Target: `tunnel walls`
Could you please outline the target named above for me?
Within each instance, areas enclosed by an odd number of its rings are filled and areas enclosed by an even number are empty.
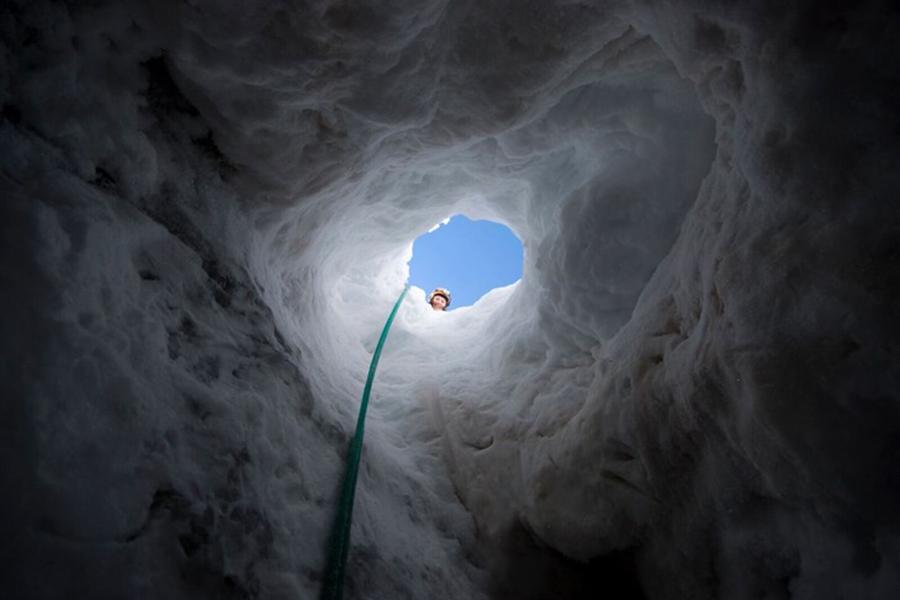
[[[4,203],[2,471],[3,586],[15,597],[315,597],[342,466],[368,359],[388,310],[403,286],[412,239],[451,213],[509,224],[526,246],[524,279],[464,309],[432,315],[414,288],[399,313],[376,381],[357,500],[347,595],[358,598],[590,597],[601,589],[650,598],[889,598],[898,591],[897,383],[897,152],[896,11],[878,1],[854,6],[741,4],[426,2],[383,5],[272,2],[234,5],[176,3],[14,3],[3,9],[0,159]]]

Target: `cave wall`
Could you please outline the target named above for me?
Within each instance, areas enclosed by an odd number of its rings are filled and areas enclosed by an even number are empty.
[[[276,2],[228,7],[200,2],[66,4],[40,1],[3,8],[0,167],[4,193],[3,478],[4,585],[16,597],[308,597],[317,593],[341,470],[368,359],[385,316],[403,284],[412,238],[455,211],[507,223],[526,244],[524,279],[440,320],[413,289],[394,327],[377,382],[356,509],[347,595],[362,598],[588,596],[620,575],[624,593],[653,597],[893,597],[899,588],[896,456],[899,444],[894,300],[898,286],[897,144],[896,11],[879,2],[855,6],[679,3],[398,3],[393,6]]]

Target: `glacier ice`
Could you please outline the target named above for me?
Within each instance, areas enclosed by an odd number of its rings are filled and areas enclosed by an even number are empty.
[[[900,592],[900,485],[894,460],[900,450],[897,354],[898,227],[896,11],[879,1],[844,6],[633,2],[257,2],[11,2],[0,22],[0,169],[4,199],[3,485],[4,590],[14,597],[315,598],[347,445],[370,357],[385,318],[406,279],[412,241],[450,213],[494,220],[513,229],[526,247],[522,280],[446,315],[428,310],[422,289],[411,290],[395,322],[376,379],[355,512],[346,594],[354,598],[594,598],[600,591],[647,598],[890,598]]]

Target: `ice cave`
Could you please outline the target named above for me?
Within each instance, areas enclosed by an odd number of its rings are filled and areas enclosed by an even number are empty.
[[[0,7],[0,176],[2,180],[2,414],[0,418],[2,597],[14,599],[314,599],[320,597],[330,532],[368,366],[388,313],[406,283],[411,240],[450,214],[506,224],[525,248],[522,279],[446,314],[431,311],[418,287],[404,296],[381,357],[369,407],[343,589],[346,599],[891,599],[900,597],[900,318],[900,35],[900,13],[894,3],[528,0],[108,1],[11,0]]]

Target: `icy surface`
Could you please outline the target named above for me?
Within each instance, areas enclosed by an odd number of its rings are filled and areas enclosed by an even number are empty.
[[[643,2],[566,2],[168,3],[13,3],[0,14],[0,180],[4,198],[2,483],[3,589],[11,597],[313,598],[318,592],[344,457],[372,350],[392,304],[403,287],[412,240],[450,213],[509,225],[526,245],[524,278],[468,307],[440,315],[426,308],[423,290],[412,288],[393,327],[376,382],[357,497],[347,588],[348,598],[591,598],[617,584],[651,598],[893,598],[900,592],[900,427],[896,303],[899,282],[897,13],[876,2],[852,10]]]

